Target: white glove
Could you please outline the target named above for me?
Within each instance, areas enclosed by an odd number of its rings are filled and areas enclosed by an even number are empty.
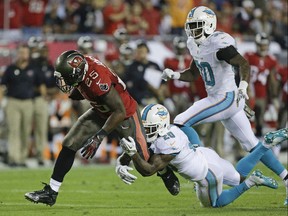
[[[129,185],[131,185],[137,178],[137,177],[129,173],[128,171],[132,171],[134,169],[126,165],[121,165],[120,162],[120,158],[119,156],[116,162],[116,167],[115,169],[116,173],[123,182]]]
[[[133,138],[129,136],[128,139],[130,140],[125,139],[127,138],[122,138],[120,141],[120,145],[125,153],[129,155],[131,157],[137,152],[136,147],[136,146],[135,142]]]
[[[180,74],[179,72],[175,72],[172,70],[167,68],[163,70],[161,78],[165,81],[169,80],[168,79],[168,78],[171,79],[178,79],[180,78]]]
[[[242,80],[239,85],[237,96],[237,101],[236,99],[237,105],[238,106],[241,99],[245,99],[248,100],[249,98],[247,92],[248,83],[246,81]]]

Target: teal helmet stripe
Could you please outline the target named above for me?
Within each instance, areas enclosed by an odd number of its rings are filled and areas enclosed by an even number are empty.
[[[190,11],[189,16],[190,18],[193,17],[194,13],[197,8],[196,6],[195,8],[194,8]]]
[[[215,15],[215,14],[212,10],[206,9],[202,12],[204,12],[210,15]]]
[[[148,113],[150,109],[154,106],[156,105],[154,104],[149,104],[151,105],[147,105],[145,108],[141,117],[142,120],[146,120],[147,118]]]

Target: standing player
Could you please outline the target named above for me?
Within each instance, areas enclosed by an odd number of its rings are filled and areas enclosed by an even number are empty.
[[[222,207],[232,202],[249,189],[254,186],[265,186],[276,189],[278,184],[274,179],[264,176],[259,170],[252,173],[249,177],[244,180],[241,176],[235,169],[231,163],[219,157],[217,153],[211,149],[203,147],[198,147],[200,143],[193,143],[189,142],[188,138],[176,125],[170,125],[170,118],[168,110],[163,106],[159,104],[150,104],[143,109],[141,113],[142,122],[146,131],[147,141],[151,142],[150,148],[154,153],[148,162],[142,159],[137,152],[134,140],[130,136],[128,140],[124,138],[119,142],[124,151],[132,157],[134,164],[142,169],[146,176],[152,175],[168,165],[174,168],[184,178],[191,181],[196,182],[196,190],[197,196],[201,203],[205,207]],[[268,137],[273,136],[273,141],[264,143],[259,147],[266,151],[275,144],[288,138],[287,131],[286,136],[282,137],[280,131],[268,133]],[[223,183],[233,187],[230,189],[222,191]],[[279,140],[273,143],[277,139]],[[285,129],[280,130],[284,131]]]
[[[244,56],[250,64],[251,70],[251,79],[250,83],[252,84],[254,90],[255,98],[255,117],[256,137],[262,137],[262,133],[263,127],[265,123],[264,120],[264,116],[267,106],[267,102],[272,102],[276,96],[277,92],[276,69],[277,64],[278,64],[277,60],[273,56],[268,53],[270,41],[266,33],[260,33],[256,35],[255,40],[257,51],[255,52],[247,52]]]
[[[174,119],[174,124],[184,127],[190,127],[194,125],[210,122],[221,121],[227,130],[238,140],[245,151],[253,153],[255,149],[262,145],[254,134],[249,121],[243,109],[245,105],[245,99],[249,99],[247,92],[250,74],[250,68],[246,59],[237,52],[235,40],[227,33],[216,31],[216,14],[210,9],[203,6],[193,8],[189,13],[185,25],[186,34],[188,35],[187,45],[193,60],[189,68],[181,72],[175,72],[170,69],[164,69],[162,76],[163,80],[172,79],[178,79],[184,81],[190,81],[194,79],[194,75],[200,73],[203,79],[208,96],[196,102],[189,108]],[[270,149],[262,156],[261,161],[283,179],[286,186],[287,197],[288,195],[288,172],[273,154]],[[242,176],[248,176],[247,170],[252,170],[248,167],[254,167],[258,160],[256,156],[254,157],[244,158],[238,163],[237,170]],[[235,80],[235,74],[232,67],[238,67],[241,79],[238,89]]]
[[[91,56],[85,56],[74,50],[64,51],[57,59],[56,62],[54,75],[58,86],[62,92],[69,93],[73,89],[70,97],[74,99],[80,99],[84,98],[89,101],[92,107],[83,114],[72,127],[64,139],[62,144],[63,146],[55,164],[53,172],[50,180],[50,184],[45,184],[44,189],[37,191],[25,193],[25,198],[33,202],[46,204],[51,206],[55,204],[59,189],[66,175],[72,167],[76,152],[82,148],[81,155],[87,159],[93,157],[102,141],[105,137],[113,131],[117,132],[120,138],[131,136],[135,139],[138,152],[144,160],[148,160],[150,156],[148,150],[144,131],[136,101],[130,96],[123,81],[113,72],[101,62],[97,59]],[[117,173],[124,182],[128,180],[133,182],[136,177],[128,173],[129,167],[127,166],[132,159],[126,154],[123,154],[120,159],[120,164],[116,166]],[[169,171],[161,176],[170,193],[179,193],[179,183],[177,178],[171,170],[167,169]]]

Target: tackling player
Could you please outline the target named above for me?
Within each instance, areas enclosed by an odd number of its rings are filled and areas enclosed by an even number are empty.
[[[143,173],[147,176],[151,176],[158,171],[169,165],[183,177],[188,180],[196,183],[196,190],[197,196],[201,203],[205,207],[222,207],[232,202],[249,189],[254,186],[266,186],[275,189],[279,186],[274,179],[264,176],[261,171],[257,170],[252,173],[248,178],[242,178],[230,162],[221,158],[215,151],[209,148],[199,147],[199,143],[191,143],[181,129],[175,125],[170,125],[170,116],[168,110],[163,106],[159,104],[150,104],[145,107],[141,113],[142,122],[146,131],[147,141],[151,143],[150,148],[154,153],[148,162],[142,159],[137,152],[135,143],[133,138],[128,137],[128,140],[124,138],[119,142],[124,151],[132,157],[133,162],[137,167],[141,168]],[[266,141],[260,147],[265,151],[284,140],[288,138],[287,129],[283,129],[275,132],[271,132],[266,135]],[[222,191],[223,183],[233,187],[227,190]],[[285,136],[281,135],[286,131]],[[194,136],[198,136],[195,132]]]
[[[91,56],[84,56],[79,52],[74,50],[70,50],[62,53],[56,60],[54,75],[58,86],[63,93],[71,93],[69,98],[76,99],[85,99],[89,101],[92,107],[83,114],[72,127],[64,139],[62,145],[62,149],[58,157],[50,180],[50,184],[46,184],[42,190],[26,193],[25,198],[33,202],[46,204],[51,206],[55,204],[59,189],[66,175],[72,167],[76,152],[82,148],[81,155],[87,159],[93,157],[102,141],[108,134],[114,131],[118,134],[120,138],[131,136],[135,139],[138,152],[146,162],[150,156],[145,137],[145,132],[140,117],[140,113],[136,102],[127,91],[125,85],[121,79],[105,65],[97,59]],[[122,154],[116,169],[118,176],[126,183],[132,183],[137,177],[132,175],[127,171],[131,169],[127,166],[132,159],[126,154]],[[167,168],[167,172],[161,176],[167,188],[172,195],[179,194],[179,183],[177,178],[171,170]]]
[[[174,124],[178,125],[184,128],[199,124],[218,121],[221,121],[227,130],[238,140],[245,151],[253,153],[255,149],[262,145],[254,134],[249,121],[244,111],[245,99],[249,99],[247,91],[250,75],[250,69],[249,64],[245,58],[237,52],[235,39],[228,34],[223,32],[216,31],[216,14],[210,9],[203,6],[193,8],[189,13],[185,25],[185,30],[188,37],[187,46],[193,58],[193,60],[189,68],[181,72],[175,72],[170,69],[164,69],[162,76],[163,80],[172,79],[177,79],[190,82],[195,79],[194,75],[200,73],[203,79],[208,96],[196,102],[189,108],[175,117]],[[271,150],[269,150],[262,156],[261,161],[274,172],[283,180],[286,187],[287,198],[288,196],[288,173],[284,166],[280,163]],[[248,176],[247,168],[254,167],[258,160],[257,156],[248,158],[250,159],[245,158],[238,162],[237,170],[242,176]],[[241,78],[238,88],[235,82],[235,78],[234,67],[238,68]]]

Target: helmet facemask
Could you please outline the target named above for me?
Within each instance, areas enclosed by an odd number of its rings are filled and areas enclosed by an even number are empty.
[[[216,22],[217,22],[215,13],[210,9],[206,7],[202,6],[200,6],[192,9],[188,14],[185,25],[185,31],[188,37],[193,37],[196,44],[200,44],[211,34],[215,31],[216,27]]]
[[[79,83],[83,81],[85,75],[88,69],[88,65],[83,55],[82,55],[76,51],[74,52],[73,52],[67,56],[63,56],[58,58],[56,64],[56,69],[54,73],[54,75],[56,79],[56,83],[60,90],[65,93],[69,93],[73,87],[76,87]]]
[[[55,71],[54,74],[54,76],[56,80],[56,84],[61,91],[65,93],[69,93],[72,90],[73,86],[66,84],[66,83],[63,77],[62,77],[60,72]]]
[[[150,142],[148,143],[152,142],[157,139],[158,135],[158,131],[159,125],[155,124],[147,124],[143,123],[145,130],[146,134],[147,142]]]

